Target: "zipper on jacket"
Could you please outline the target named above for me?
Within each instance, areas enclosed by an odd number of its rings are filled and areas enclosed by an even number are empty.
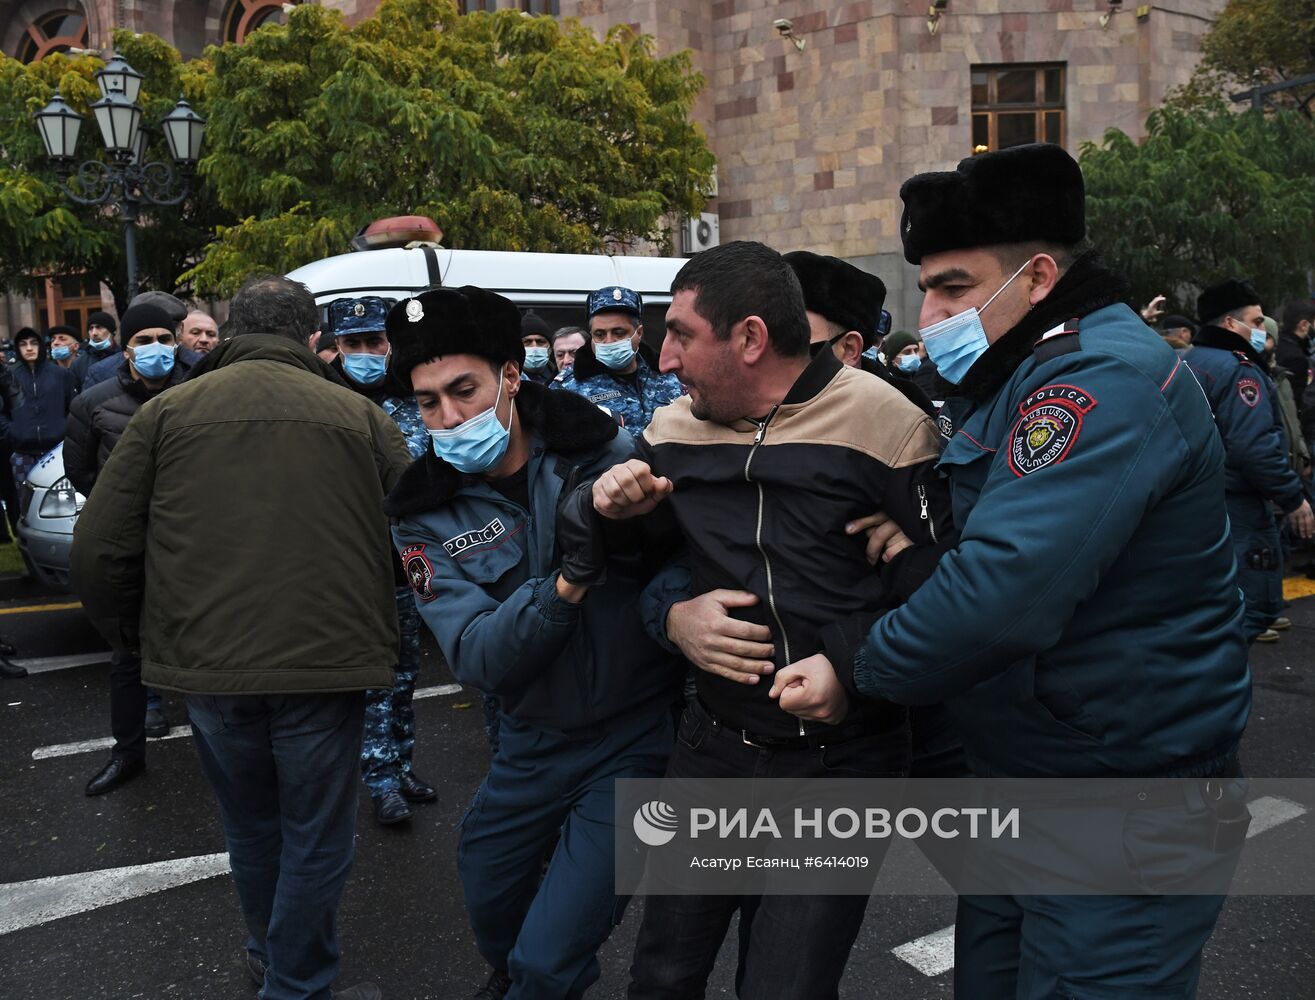
[[[927,522],[932,542],[937,544],[937,539],[933,521],[929,517],[925,485],[917,485],[917,492],[920,503],[920,519]]]
[[[765,501],[762,483],[756,483],[758,496],[758,507],[755,531],[755,542],[764,562],[766,574],[768,604],[782,638],[783,648],[786,664],[793,662],[790,650],[789,640],[775,601],[773,577],[771,561],[762,544],[762,531]],[[750,473],[750,467],[757,450],[764,440],[769,422],[780,407],[778,403],[758,425],[758,429],[745,464],[745,481],[753,483]],[[798,731],[800,736],[806,735],[804,720],[798,719]]]

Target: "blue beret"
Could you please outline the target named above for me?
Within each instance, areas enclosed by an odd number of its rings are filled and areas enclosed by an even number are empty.
[[[357,298],[348,298],[336,299],[329,304],[329,326],[332,333],[337,337],[355,334],[384,332],[386,328],[386,320],[391,304],[386,300],[377,296],[365,296]]]
[[[587,316],[591,318],[598,313],[611,312],[626,312],[638,318],[642,317],[643,303],[641,295],[631,289],[619,286],[607,286],[590,293],[587,302]]]

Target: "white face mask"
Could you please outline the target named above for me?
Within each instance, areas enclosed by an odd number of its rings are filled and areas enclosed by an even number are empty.
[[[918,331],[929,357],[936,365],[941,377],[953,384],[959,384],[976,361],[991,346],[979,316],[1031,262],[1030,257],[987,301],[980,309],[973,307]]]

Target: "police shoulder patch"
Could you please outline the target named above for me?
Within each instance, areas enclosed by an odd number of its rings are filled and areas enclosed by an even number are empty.
[[[1075,385],[1051,384],[1035,391],[1019,404],[1020,416],[1010,436],[1008,465],[1016,476],[1021,477],[1062,461],[1068,456],[1079,437],[1085,415],[1097,406],[1095,398]]]
[[[425,553],[425,544],[421,543],[408,546],[399,553],[408,582],[421,601],[427,603],[435,599],[437,595],[432,591],[433,568]]]
[[[941,435],[948,440],[954,435],[953,421],[948,412],[943,407],[937,418],[937,423],[938,429]]]
[[[1237,382],[1237,392],[1241,400],[1249,407],[1253,408],[1258,404],[1260,397],[1260,386],[1258,380],[1249,376],[1244,376]]]

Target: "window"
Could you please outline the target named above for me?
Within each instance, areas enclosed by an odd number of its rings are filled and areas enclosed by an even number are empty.
[[[1032,65],[978,66],[971,70],[972,132],[973,153],[998,150],[1022,144],[1042,141],[1063,145],[1065,141],[1065,66],[1061,64]]]
[[[520,7],[525,12],[536,15],[560,15],[560,0],[521,0]]]
[[[241,43],[250,33],[267,24],[285,24],[287,15],[280,0],[231,0],[225,11],[222,28],[222,37],[225,42]]]
[[[88,32],[86,19],[81,9],[56,11],[45,15],[28,25],[19,45],[17,57],[23,64],[36,62],[53,52],[64,52],[73,47],[85,48],[88,43]]]
[[[469,13],[479,11],[486,11],[491,12],[495,10],[497,6],[496,0],[458,0],[458,8],[460,13]]]

